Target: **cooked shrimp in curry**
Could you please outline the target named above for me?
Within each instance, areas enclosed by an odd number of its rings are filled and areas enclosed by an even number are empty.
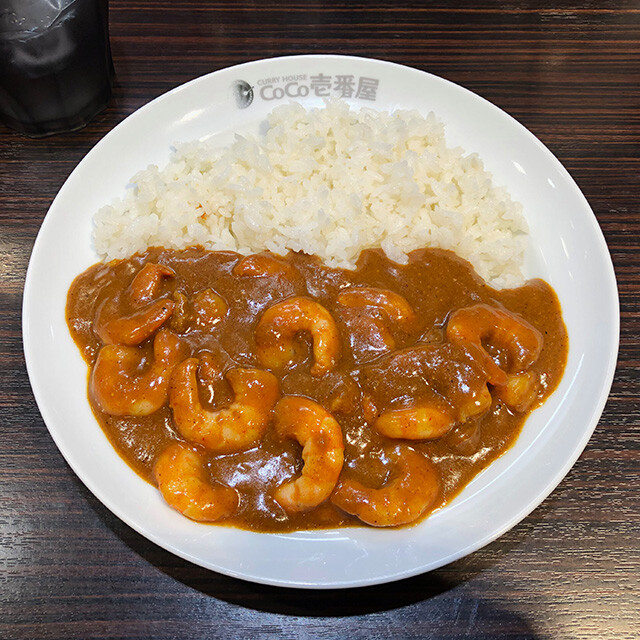
[[[288,511],[305,511],[315,507],[328,498],[335,486],[342,468],[344,447],[341,428],[333,416],[318,404],[306,398],[294,396],[288,396],[279,401],[275,410],[275,428],[278,435],[283,438],[294,438],[302,447],[302,457],[304,464],[300,477],[280,486],[275,493],[275,500]]]
[[[391,475],[391,479],[380,488],[372,488],[356,480],[347,478],[341,481],[332,496],[332,502],[341,509],[355,516],[365,523],[377,527],[397,526],[414,522],[434,504],[439,492],[440,484],[435,466],[421,454],[406,445],[399,445],[390,453],[394,465]]]
[[[454,311],[449,318],[446,331],[447,338],[452,341],[468,343],[477,346],[490,373],[490,383],[502,386],[507,383],[507,373],[523,371],[532,365],[537,359],[541,351],[543,342],[541,333],[525,320],[507,311],[484,304],[479,304]],[[496,364],[487,350],[486,344],[502,349],[506,357],[505,367]]]
[[[257,443],[267,427],[272,409],[279,395],[278,381],[271,373],[255,369],[235,368],[227,372],[226,377],[234,394],[234,400],[227,408],[213,411],[204,408],[199,397],[197,374],[198,359],[191,358],[182,362],[174,372],[171,383],[169,402],[177,431],[186,439],[217,453],[228,453],[245,449]]]
[[[425,403],[414,406],[386,411],[375,420],[374,426],[378,432],[390,438],[427,440],[440,437],[448,432],[454,424],[452,413],[449,408],[435,402]]]
[[[74,281],[67,300],[68,325],[90,368],[89,401],[107,437],[134,470],[159,488],[167,504],[188,518],[265,532],[358,526],[394,527],[414,524],[452,501],[477,474],[512,446],[530,412],[551,394],[561,377],[567,353],[567,336],[556,295],[546,283],[535,279],[516,289],[495,290],[482,281],[467,263],[448,251],[430,249],[411,252],[406,265],[394,263],[378,250],[364,250],[354,270],[330,268],[316,257],[294,252],[282,257],[268,252],[250,256],[192,248],[179,251],[156,247],[131,258],[93,266]]]
[[[340,338],[335,321],[325,307],[308,298],[298,297],[288,299],[269,308],[264,312],[257,325],[255,338],[258,358],[261,364],[270,369],[282,369],[297,359],[298,355],[294,338],[299,332],[307,332],[312,336],[314,363],[311,369],[311,374],[317,377],[324,375],[335,367],[340,356]]]
[[[211,482],[206,471],[206,459],[196,451],[177,442],[170,445],[159,455],[154,468],[154,475],[159,489],[168,504],[181,513],[191,519],[204,522],[214,522],[232,515],[236,511],[239,501],[237,492],[232,488]]]
[[[89,393],[102,412],[116,416],[147,416],[157,411],[166,403],[171,374],[183,355],[182,347],[179,338],[168,330],[160,330],[153,341],[153,357],[151,362],[147,362],[144,353],[138,348],[108,344],[102,347],[96,360],[89,382]]]
[[[266,253],[262,253],[244,257],[233,267],[233,274],[239,277],[286,277],[290,279],[294,279],[300,275],[293,265],[289,262],[272,254]]]
[[[337,298],[338,303],[346,307],[359,308],[371,308],[378,309],[384,313],[388,319],[407,331],[411,330],[416,322],[416,316],[411,306],[403,296],[388,290],[369,287],[352,287],[341,291]]]
[[[534,372],[528,371],[521,373],[507,375],[507,380],[506,384],[496,389],[499,398],[511,409],[518,412],[526,412],[538,398],[539,388],[539,384],[538,375]]]
[[[403,341],[418,328],[415,312],[404,297],[389,290],[370,287],[347,287],[339,293],[336,300],[339,310],[339,316],[347,328],[350,337],[349,344],[352,357],[357,364],[363,364],[395,349],[398,337]]]
[[[173,269],[148,262],[136,275],[123,295],[112,298],[106,298],[97,308],[94,323],[95,332],[105,344],[118,344],[130,346],[138,345],[154,334],[170,318],[176,303],[167,299],[152,300],[159,292],[162,280],[174,275]]]
[[[164,265],[151,263],[147,263],[135,276],[128,290],[128,295],[131,302],[136,305],[142,305],[150,302],[159,295],[163,279],[172,277],[176,274],[172,269]]]

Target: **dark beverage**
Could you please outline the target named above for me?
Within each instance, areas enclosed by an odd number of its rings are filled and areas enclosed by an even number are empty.
[[[111,95],[113,70],[108,33],[108,0],[0,0],[0,119],[9,126],[31,136],[40,136],[81,128],[106,106]]]

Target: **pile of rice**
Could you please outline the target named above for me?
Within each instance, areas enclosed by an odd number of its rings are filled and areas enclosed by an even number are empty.
[[[212,250],[230,250],[245,254],[269,250],[283,255],[292,250],[315,254],[333,266],[352,268],[363,248],[381,247],[390,258],[403,264],[411,250],[427,246],[450,249],[471,262],[479,274],[495,286],[513,286],[523,282],[521,273],[527,228],[518,203],[513,202],[504,188],[496,187],[478,156],[446,145],[443,126],[432,113],[425,117],[414,111],[379,112],[367,109],[355,111],[342,101],[330,101],[322,108],[308,111],[298,103],[275,108],[269,116],[267,133],[261,137],[237,136],[234,143],[221,149],[199,141],[180,144],[163,170],[153,165],[135,175],[124,197],[98,211],[94,219],[94,246],[103,259],[124,258],[154,245],[179,249],[198,244]]]

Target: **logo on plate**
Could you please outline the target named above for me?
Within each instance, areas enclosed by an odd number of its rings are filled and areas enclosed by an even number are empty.
[[[243,80],[236,80],[232,86],[237,107],[242,109],[247,108],[256,97],[266,101],[293,100],[309,96],[327,98],[333,97],[375,102],[377,98],[380,82],[378,78],[348,74],[338,74],[332,75],[319,73],[314,75],[302,74],[264,78],[259,79],[253,86]]]
[[[247,108],[253,102],[254,94],[252,86],[244,80],[237,80],[232,85],[232,89],[237,107],[241,109]]]

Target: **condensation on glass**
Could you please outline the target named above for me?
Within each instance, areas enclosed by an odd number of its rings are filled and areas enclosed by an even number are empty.
[[[114,72],[109,41],[107,0],[3,0],[0,10],[0,119],[7,125],[29,136],[38,137],[81,128],[106,107],[110,98]]]

